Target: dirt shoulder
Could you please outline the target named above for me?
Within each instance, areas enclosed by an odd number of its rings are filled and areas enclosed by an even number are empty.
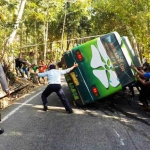
[[[10,93],[10,97],[7,97],[5,93],[1,88],[0,86],[0,109],[4,109],[9,106],[14,102],[20,98],[24,95],[31,92],[37,88],[42,85],[45,85],[43,84],[39,85],[37,84],[33,84],[33,82],[24,78],[17,77],[15,81],[12,85],[9,85]]]

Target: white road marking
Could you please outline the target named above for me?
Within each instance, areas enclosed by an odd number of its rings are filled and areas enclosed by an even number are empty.
[[[123,145],[125,145],[122,138],[121,137],[118,132],[114,129],[114,130],[116,134],[120,140],[120,144]]]
[[[38,93],[23,103],[16,108],[8,114],[2,119],[0,123],[3,123],[5,121],[11,116],[18,110],[22,107],[29,102],[34,98],[43,92],[40,92]]]

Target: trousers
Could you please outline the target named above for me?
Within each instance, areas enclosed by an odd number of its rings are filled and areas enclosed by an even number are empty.
[[[60,84],[49,84],[45,89],[42,94],[41,96],[42,100],[44,106],[46,106],[48,102],[47,101],[47,97],[53,92],[55,92],[58,96],[60,99],[62,103],[65,108],[66,112],[67,111],[71,110],[71,107],[69,103],[67,98],[66,97],[62,88]]]

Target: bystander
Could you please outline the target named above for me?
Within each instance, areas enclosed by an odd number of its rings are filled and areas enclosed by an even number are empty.
[[[0,64],[0,82],[2,89],[7,95],[9,97],[10,96],[10,92],[8,86],[8,85],[4,71],[1,63]],[[2,128],[0,128],[0,133],[1,135],[4,131],[4,129]]]

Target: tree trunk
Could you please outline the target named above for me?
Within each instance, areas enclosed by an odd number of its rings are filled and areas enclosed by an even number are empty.
[[[47,22],[45,23],[44,24],[44,62],[46,62],[46,56],[47,50],[47,46],[48,32],[48,22]]]
[[[133,44],[133,48],[135,53],[138,58],[139,62],[141,63],[140,55],[137,44],[136,40],[131,30],[128,26],[126,26],[127,30],[128,31],[132,38]]]
[[[64,9],[64,15],[63,26],[62,31],[61,44],[61,51],[65,52],[64,51],[63,44],[64,37],[64,33],[66,20],[66,12],[67,14],[66,6],[67,4],[65,2],[65,9],[64,7],[65,11]]]
[[[17,18],[15,23],[13,32],[11,34],[8,39],[6,43],[6,46],[9,46],[13,41],[18,29],[20,21],[21,21],[23,12],[24,12],[24,8],[26,3],[26,0],[19,0],[19,2],[20,2],[18,6],[19,6],[19,9]]]
[[[37,62],[38,54],[37,41],[37,28],[36,21],[34,25],[35,25],[35,34],[34,32],[35,36],[35,43],[34,52],[34,56],[32,62],[32,63],[37,65],[38,63]]]

